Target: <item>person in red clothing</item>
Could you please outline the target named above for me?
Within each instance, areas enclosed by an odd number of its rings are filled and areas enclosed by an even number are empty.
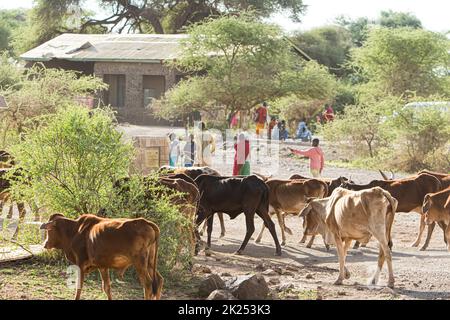
[[[334,111],[330,104],[329,106],[328,104],[325,106],[326,108],[323,114],[324,120],[327,122],[329,122],[334,120]]]
[[[308,157],[310,160],[310,171],[311,175],[315,178],[320,177],[324,167],[324,156],[323,152],[319,146],[319,139],[316,138],[312,140],[312,148],[303,151],[301,150],[297,150],[290,148],[289,148],[292,153]]]
[[[249,160],[250,148],[250,142],[246,137],[244,133],[240,133],[238,137],[237,141],[234,145],[235,153],[233,169],[233,176],[244,175],[250,175],[250,164]]]
[[[256,134],[259,138],[261,133],[265,128],[266,124],[268,121],[268,106],[267,102],[263,102],[262,106],[259,107],[255,112],[254,116],[254,120],[256,124]]]

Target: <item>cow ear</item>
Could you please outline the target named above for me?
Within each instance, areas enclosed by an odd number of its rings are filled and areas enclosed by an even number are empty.
[[[307,197],[305,202],[307,203],[305,204],[309,204],[311,201],[317,199],[314,197]]]
[[[305,208],[304,207],[300,213],[299,217],[304,218],[305,218],[307,214],[311,211],[311,209],[309,205],[308,204]]]
[[[40,228],[40,229],[49,230],[50,230],[55,227],[56,221],[54,220],[46,223],[43,223]]]

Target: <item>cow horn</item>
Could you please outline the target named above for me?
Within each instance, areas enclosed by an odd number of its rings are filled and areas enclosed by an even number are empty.
[[[384,171],[378,170],[383,178],[385,180],[389,180],[385,173],[382,172]]]
[[[43,223],[40,227],[41,230],[46,230],[48,227],[49,223]]]
[[[48,230],[53,229],[51,228],[55,225],[55,221],[49,221],[51,222],[43,223],[40,227],[40,229],[43,230]]]
[[[391,175],[391,180],[395,179],[394,172],[391,170],[390,169]]]

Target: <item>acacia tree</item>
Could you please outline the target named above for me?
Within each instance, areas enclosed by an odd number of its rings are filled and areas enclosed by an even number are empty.
[[[351,55],[352,65],[361,77],[372,84],[377,84],[383,92],[395,95],[401,95],[408,91],[414,91],[417,95],[425,97],[432,94],[449,94],[450,78],[448,74],[450,60],[448,52],[449,41],[444,35],[420,29],[402,28],[395,29],[381,28],[375,28],[370,31],[369,36],[363,47],[353,49]]]
[[[64,32],[91,33],[126,32],[155,33],[180,33],[188,25],[199,22],[208,17],[216,17],[230,13],[237,14],[244,10],[255,10],[260,17],[268,17],[274,13],[282,11],[287,12],[292,20],[298,22],[306,9],[303,0],[187,0],[97,0],[96,2],[104,11],[107,17],[100,19],[96,18],[96,12],[89,11],[88,0],[36,0],[34,6],[29,15],[28,24],[17,33],[15,45],[18,52],[23,52],[44,42]]]
[[[249,14],[238,16],[228,16],[210,20],[188,28],[189,37],[183,43],[181,57],[170,65],[192,76],[188,79],[181,81],[178,85],[166,93],[165,97],[152,105],[157,115],[166,118],[183,115],[195,110],[200,111],[225,110],[226,114],[236,111],[248,111],[263,100],[269,100],[295,93],[300,98],[325,98],[333,96],[336,82],[326,69],[315,62],[305,62],[293,49],[290,43],[286,41],[279,27],[261,22]]]
[[[77,72],[54,69],[47,69],[40,65],[35,66],[26,70],[25,72],[7,61],[6,56],[2,56],[2,61],[6,63],[0,67],[0,95],[4,96],[8,104],[8,108],[4,109],[0,109],[0,146],[4,147],[11,144],[26,128],[35,125],[36,117],[42,115],[56,112],[57,108],[64,105],[77,103],[78,98],[96,94],[108,86],[98,77],[90,76],[79,76]]]
[[[324,26],[295,34],[292,39],[296,44],[300,48],[308,54],[312,58],[324,65],[330,68],[331,72],[339,76],[345,75],[346,71],[343,66],[348,57],[349,51],[353,45],[352,41],[351,34],[346,28],[339,26]]]

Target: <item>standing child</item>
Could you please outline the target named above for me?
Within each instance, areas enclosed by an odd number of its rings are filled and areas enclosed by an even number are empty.
[[[324,164],[324,155],[322,150],[319,146],[319,139],[315,138],[312,142],[312,148],[303,151],[301,150],[297,150],[290,148],[289,149],[292,153],[308,157],[310,160],[310,172],[313,177],[316,178],[320,177],[323,170]]]
[[[187,140],[183,150],[184,158],[184,166],[187,167],[192,167],[194,163],[195,157],[195,150],[196,146],[194,140],[194,135],[190,133]]]
[[[180,143],[175,134],[176,133],[172,133],[169,135],[170,143],[169,161],[169,165],[174,168],[177,164],[179,155],[180,155]]]

